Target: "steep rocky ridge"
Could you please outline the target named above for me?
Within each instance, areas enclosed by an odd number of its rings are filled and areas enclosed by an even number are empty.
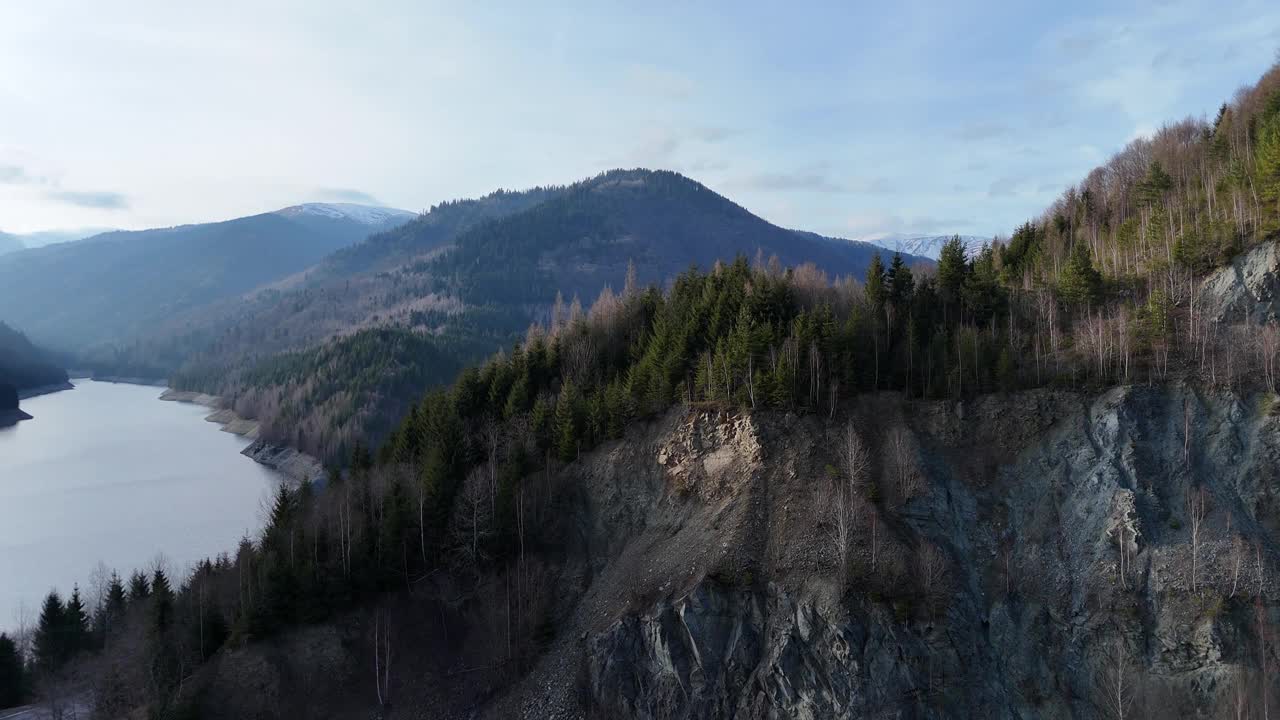
[[[546,477],[530,478],[533,507],[545,506],[529,542],[533,575],[544,587],[548,640],[532,665],[513,682],[509,669],[475,662],[496,640],[447,597],[467,597],[453,584],[428,584],[404,600],[435,632],[406,629],[392,690],[400,708],[430,707],[434,716],[530,717],[949,718],[1108,717],[1113,680],[1123,676],[1130,717],[1214,717],[1237,701],[1260,709],[1264,666],[1274,675],[1276,491],[1280,443],[1273,396],[1236,394],[1174,385],[1121,387],[1097,395],[1041,390],[964,402],[905,402],[894,396],[865,397],[837,418],[678,408]],[[834,530],[834,449],[850,422],[871,449],[872,505],[860,509],[846,569],[839,565]],[[254,678],[307,675],[278,648],[240,651],[222,661],[212,682],[225,691],[245,668],[268,662],[276,669]],[[369,670],[368,626],[343,620],[340,667],[348,693]],[[1193,487],[1206,489],[1192,586]],[[338,692],[318,681],[305,687],[308,704]],[[277,687],[254,690],[278,698]]]

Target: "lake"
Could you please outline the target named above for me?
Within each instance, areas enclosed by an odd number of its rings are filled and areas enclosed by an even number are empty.
[[[35,418],[0,430],[0,628],[14,629],[21,611],[33,622],[43,598],[54,586],[66,597],[76,582],[88,597],[90,577],[100,560],[125,578],[136,568],[149,568],[162,553],[169,568],[182,574],[199,559],[232,550],[246,533],[256,536],[265,518],[264,508],[281,477],[239,453],[250,442],[202,419],[212,411],[202,406],[157,400],[164,388],[77,380],[75,389],[27,399],[20,406]]]

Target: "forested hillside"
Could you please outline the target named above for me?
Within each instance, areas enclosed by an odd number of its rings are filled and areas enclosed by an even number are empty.
[[[81,364],[121,374],[145,375],[166,367],[167,358],[162,352],[153,357],[128,352],[136,343],[190,311],[230,298],[302,270],[330,253],[411,217],[401,211],[374,225],[346,218],[280,211],[222,222],[134,232],[111,232],[72,243],[64,243],[7,254],[0,258],[0,303],[8,318],[50,348],[81,354]]]
[[[778,228],[692,180],[674,173],[620,169],[562,188],[538,188],[522,193],[499,192],[478,200],[444,204],[411,223],[327,258],[299,288],[261,290],[250,302],[247,310],[173,375],[178,386],[236,398],[236,404],[264,422],[264,437],[328,458],[341,457],[356,437],[375,444],[401,407],[390,387],[359,395],[355,415],[369,420],[369,427],[321,437],[310,430],[284,432],[274,413],[287,412],[305,428],[323,428],[320,417],[346,413],[326,406],[332,396],[298,395],[293,389],[308,383],[307,375],[256,371],[256,363],[275,364],[268,354],[285,349],[334,357],[345,344],[327,343],[326,338],[355,328],[398,327],[421,333],[457,366],[475,362],[521,338],[531,322],[545,322],[556,311],[568,316],[606,287],[664,282],[693,264],[705,268],[743,253],[776,266],[812,262],[834,275],[862,274],[878,250],[875,246]],[[428,374],[417,391],[451,380],[448,375]],[[364,342],[399,341],[399,334],[371,334]],[[388,268],[349,275],[351,268]],[[151,351],[158,356],[165,352],[156,344]],[[267,385],[251,378],[272,377]]]
[[[55,357],[46,351],[33,345],[24,334],[0,321],[0,385],[9,385],[21,390],[50,385],[58,385],[68,382],[67,374]]]
[[[1263,716],[1275,702],[1276,630],[1276,400],[1280,329],[1267,313],[1209,313],[1224,286],[1255,307],[1273,303],[1280,279],[1275,237],[1280,211],[1280,69],[1272,69],[1257,87],[1239,94],[1212,125],[1188,121],[1136,142],[1010,239],[970,256],[959,237],[944,245],[935,269],[873,256],[856,280],[808,266],[736,258],[649,284],[608,276],[601,237],[628,248],[625,213],[593,213],[627,192],[660,198],[679,182],[575,188],[533,208],[527,237],[508,219],[481,224],[454,239],[455,250],[399,270],[457,305],[421,320],[437,337],[379,328],[238,370],[242,400],[283,421],[272,432],[320,432],[313,418],[345,428],[322,442],[350,451],[327,487],[280,488],[261,536],[198,568],[176,588],[162,571],[109,581],[95,609],[51,594],[37,634],[37,672],[55,679],[89,649],[108,648],[93,685],[97,707],[110,715],[145,706],[158,715],[334,712],[357,718],[406,706],[449,716],[569,713],[643,717],[694,714],[981,717],[1183,715]],[[499,292],[508,308],[535,301],[539,284],[563,277],[554,257],[611,280],[591,304],[557,303],[514,344],[413,403],[377,449],[354,444],[347,421],[363,412],[347,384],[376,397],[384,377],[397,377],[394,395],[451,367],[435,344],[447,326]],[[485,262],[520,266],[506,289]],[[699,217],[741,217],[708,197]],[[1237,282],[1243,250],[1250,249],[1248,281]]]

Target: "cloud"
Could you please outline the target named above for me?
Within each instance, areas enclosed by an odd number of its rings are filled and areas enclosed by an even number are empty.
[[[687,149],[692,144],[716,144],[738,133],[729,127],[707,126],[688,129],[650,129],[622,159],[620,163],[615,160],[607,160],[601,164],[614,165],[660,167],[679,167],[683,165],[679,157],[687,154],[680,151]],[[698,165],[699,161],[694,161],[692,165]]]
[[[953,133],[956,139],[967,141],[975,141],[992,139],[1011,135],[1013,131],[1010,127],[1002,123],[991,121],[984,121],[966,124]]]
[[[712,126],[708,127],[695,128],[689,132],[689,137],[694,140],[707,143],[718,143],[739,133],[736,129]]]
[[[47,196],[54,201],[85,208],[117,210],[129,208],[129,204],[126,197],[120,193],[105,191],[52,191]]]
[[[356,189],[348,188],[334,188],[322,187],[315,190],[314,195],[318,198],[325,201],[374,205],[381,205],[380,201],[373,195]]]
[[[636,64],[627,69],[627,79],[639,91],[646,94],[676,100],[688,99],[694,94],[696,87],[692,79],[684,74],[649,64]]]
[[[857,178],[843,181],[835,180],[823,169],[807,169],[793,172],[766,172],[739,178],[726,183],[732,188],[739,190],[770,192],[785,192],[798,191],[842,193],[882,194],[892,192],[891,184],[884,178]]]
[[[18,165],[0,164],[0,184],[24,185],[33,184],[43,184],[47,181],[44,178],[30,174],[24,167]]]
[[[1021,186],[1024,184],[1024,180],[1020,178],[1005,176],[998,179],[991,183],[988,192],[989,197],[1011,197],[1019,194]]]
[[[870,211],[848,217],[842,230],[855,239],[874,241],[894,236],[945,235],[959,233],[963,234],[974,226],[972,221],[964,219],[927,216],[915,216],[907,218],[892,213],[879,211]]]

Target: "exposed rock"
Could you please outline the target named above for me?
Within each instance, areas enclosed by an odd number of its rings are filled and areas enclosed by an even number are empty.
[[[242,454],[288,477],[296,482],[323,482],[326,477],[326,472],[321,462],[315,458],[292,448],[282,447],[269,444],[259,438],[243,450]]]
[[[1267,241],[1237,258],[1227,267],[1220,268],[1203,280],[1197,301],[1207,316],[1216,322],[1237,322],[1242,320],[1257,323],[1269,322],[1280,318],[1280,241]]]
[[[1271,400],[1178,388],[1118,388],[1093,398],[1068,393],[1034,392],[968,402],[962,421],[949,403],[902,403],[883,398],[864,399],[853,414],[855,425],[875,451],[880,517],[877,567],[872,568],[867,526],[857,531],[849,570],[835,564],[828,465],[835,464],[833,426],[810,417],[676,412],[646,430],[582,458],[567,469],[581,493],[577,523],[585,538],[563,574],[567,601],[555,644],[529,675],[490,709],[489,717],[961,718],[1098,717],[1118,651],[1150,716],[1204,716],[1227,704],[1233,687],[1254,677],[1257,662],[1252,606],[1257,595],[1274,618],[1275,584],[1248,560],[1237,575],[1231,553],[1234,536],[1261,542],[1266,563],[1274,559],[1273,531],[1280,523],[1274,501],[1280,467],[1280,423],[1268,410]],[[927,479],[927,489],[909,498],[897,497],[884,432],[905,419],[917,443],[914,462]],[[926,543],[938,547],[947,567],[944,591],[926,592],[917,559]],[[1188,493],[1202,485],[1209,498],[1193,576]],[[1191,451],[1184,456],[1183,404],[1192,415]]]

